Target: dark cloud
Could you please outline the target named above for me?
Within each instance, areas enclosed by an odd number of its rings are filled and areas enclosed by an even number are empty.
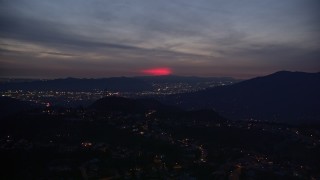
[[[41,21],[33,19],[21,18],[11,18],[11,19],[4,17],[0,17],[0,34],[2,38],[15,39],[21,40],[23,41],[44,44],[50,45],[51,44],[61,46],[67,45],[72,46],[76,46],[88,48],[97,48],[102,47],[106,48],[129,49],[136,49],[135,47],[122,44],[115,44],[96,41],[90,40],[89,38],[83,37],[68,31],[68,30],[73,29],[67,25],[63,26],[60,24],[53,22]]]

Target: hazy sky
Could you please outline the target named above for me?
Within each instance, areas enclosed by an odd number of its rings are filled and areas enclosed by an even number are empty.
[[[320,71],[320,0],[315,0],[0,0],[0,77],[37,77],[41,78],[54,77],[89,77],[130,76],[141,75],[141,71],[150,68],[164,67],[171,68],[174,74],[179,75],[214,76],[231,76],[241,78],[246,78],[270,73],[280,70],[286,70],[316,72]]]

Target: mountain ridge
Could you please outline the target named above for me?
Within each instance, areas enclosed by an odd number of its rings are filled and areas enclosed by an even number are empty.
[[[128,92],[149,91],[153,89],[153,83],[178,83],[182,82],[195,84],[200,82],[217,81],[234,81],[234,78],[224,77],[195,77],[176,76],[170,75],[172,76],[150,76],[128,77],[121,77],[99,78],[74,78],[72,77],[56,79],[46,80],[26,80],[24,83],[23,80],[13,81],[6,82],[4,81],[0,83],[0,91],[13,90],[42,90],[46,91],[50,90],[57,91],[91,91],[95,89],[111,91]]]
[[[187,93],[168,97],[165,101],[168,103],[172,103],[184,108],[191,109],[212,108],[228,118],[237,119],[252,119],[293,122],[296,121],[319,121],[320,115],[320,73],[309,73],[299,72],[281,71],[266,76],[258,77],[240,82],[229,86],[216,87],[193,93]]]

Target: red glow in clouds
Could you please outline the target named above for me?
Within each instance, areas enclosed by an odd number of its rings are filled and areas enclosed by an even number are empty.
[[[150,69],[146,69],[141,71],[143,74],[148,75],[156,76],[169,75],[173,72],[172,71],[170,68],[154,68]]]

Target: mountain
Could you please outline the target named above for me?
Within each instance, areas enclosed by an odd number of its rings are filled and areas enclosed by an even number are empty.
[[[153,116],[159,118],[166,119],[170,119],[176,122],[181,121],[185,123],[188,122],[195,122],[193,121],[202,122],[224,122],[226,119],[222,117],[216,112],[212,110],[205,109],[192,111],[188,111],[184,110],[171,106],[163,104],[153,99],[132,99],[121,97],[117,97],[106,97],[98,100],[91,105],[88,109],[92,111],[100,112],[105,113],[119,113],[131,115],[140,115],[145,116],[146,112],[147,113],[153,112]]]
[[[192,109],[212,108],[226,117],[233,119],[251,119],[272,121],[285,122],[299,122],[320,121],[320,73],[311,73],[297,72],[281,71],[273,74],[244,81],[228,86],[216,87],[193,93],[189,93],[178,95],[169,96],[165,101],[166,103],[175,104],[181,107]]]
[[[64,79],[44,80],[37,80],[29,82],[6,82],[1,84],[0,89],[1,91],[8,90],[28,90],[47,91],[51,90],[56,91],[91,91],[96,89],[101,90],[117,91],[124,92],[135,92],[145,90],[151,90],[152,86],[150,84],[143,81],[135,78],[121,77],[112,77],[114,78],[91,79],[86,79],[68,78]]]
[[[194,84],[206,82],[211,82],[213,81],[218,82],[220,81],[225,82],[230,81],[234,82],[239,81],[230,77],[206,77],[188,76],[183,76],[169,75],[167,76],[146,76],[134,77],[141,80],[142,80],[146,82],[155,83],[183,83]]]
[[[38,91],[81,91],[104,90],[110,91],[129,92],[133,92],[150,91],[154,90],[153,83],[185,83],[189,84],[198,85],[198,87],[200,82],[204,88],[208,87],[207,82],[219,82],[224,83],[237,82],[234,79],[226,77],[195,77],[173,76],[142,76],[138,77],[116,77],[95,79],[91,79],[67,78],[63,79],[43,80],[35,80],[3,79],[0,82],[0,91],[15,90]]]
[[[89,108],[92,109],[100,111],[109,112],[114,112],[133,113],[144,113],[151,110],[168,110],[171,108],[168,106],[166,106],[155,100],[151,99],[132,99],[121,97],[112,96],[110,97],[106,97],[98,100],[92,104]]]

